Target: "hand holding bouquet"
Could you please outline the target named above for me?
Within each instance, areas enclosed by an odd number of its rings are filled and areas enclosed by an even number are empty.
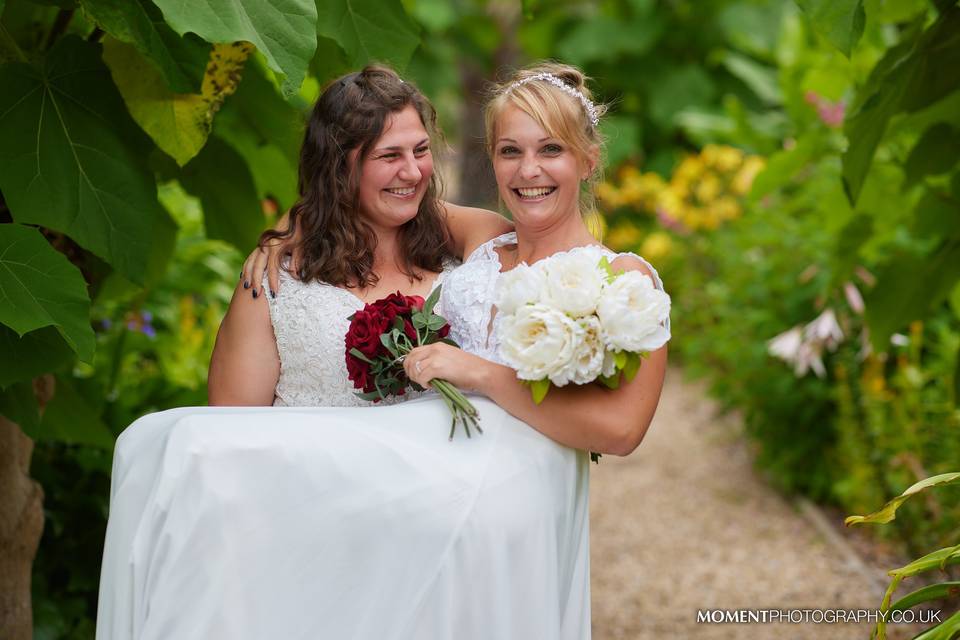
[[[362,399],[376,402],[392,395],[403,396],[408,386],[420,391],[424,389],[408,379],[403,368],[403,358],[415,347],[442,341],[458,347],[448,336],[450,328],[445,319],[432,313],[441,292],[439,285],[425,301],[421,296],[404,296],[399,291],[365,306],[349,317],[350,327],[345,337],[346,363],[349,378],[361,392],[356,395]],[[482,433],[477,410],[455,386],[442,379],[433,379],[430,384],[446,403],[452,414],[450,437],[452,439],[456,425],[460,421],[470,438],[470,425]]]
[[[569,383],[584,384],[597,380],[609,388],[617,388],[624,376],[629,382],[639,370],[641,359],[667,342],[671,336],[663,323],[670,315],[670,296],[655,287],[651,278],[640,271],[614,272],[599,247],[579,247],[529,265],[523,264],[501,275],[497,288],[497,303],[500,327],[500,355],[504,362],[516,370],[519,379],[529,383],[534,401],[539,404],[553,385],[561,387]]]

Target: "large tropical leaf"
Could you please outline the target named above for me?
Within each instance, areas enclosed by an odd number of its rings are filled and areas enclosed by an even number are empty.
[[[879,352],[888,350],[890,336],[913,320],[923,318],[933,306],[945,298],[960,279],[960,238],[946,239],[932,253],[924,255],[895,251],[877,276],[878,283],[866,296],[866,320],[870,329],[870,339],[874,349]]]
[[[153,175],[144,162],[149,143],[130,118],[100,56],[100,46],[69,35],[58,41],[40,67],[14,62],[0,68],[0,188],[15,221],[42,225],[62,232],[136,282],[141,282],[145,271],[144,259],[154,228],[161,216]]]
[[[0,229],[0,321],[21,335],[46,326],[55,326],[68,343],[84,361],[91,362],[95,347],[95,337],[89,321],[90,302],[83,277],[78,269],[63,255],[50,246],[37,229],[17,224],[1,224]]]
[[[87,444],[107,450],[112,450],[115,439],[112,433],[102,420],[99,411],[87,401],[75,387],[72,380],[65,376],[56,376],[53,399],[46,407],[36,434],[27,434],[39,440],[56,441],[72,444]]]
[[[299,148],[303,133],[303,116],[300,111],[282,98],[258,64],[250,60],[244,71],[244,77],[235,94],[228,99],[217,114],[213,128],[215,135],[230,144],[244,159],[252,175],[260,197],[273,196],[280,204],[281,210],[289,209],[297,195]]]
[[[199,93],[211,46],[192,33],[181,38],[165,23],[159,9],[148,0],[82,0],[82,7],[104,31],[118,40],[132,45],[155,65],[170,90],[179,93]]]
[[[346,52],[352,66],[359,67],[374,61],[389,62],[399,70],[405,69],[419,43],[419,29],[405,12],[400,0],[317,0],[317,34],[333,39],[339,43]]]
[[[166,88],[154,67],[130,45],[108,37],[104,42],[104,58],[132,116],[164,152],[171,156],[182,166],[197,154],[206,142],[211,129],[214,116],[224,99],[237,88],[245,62],[254,48],[248,43],[218,44],[213,47],[199,94],[178,94]]]
[[[49,326],[26,334],[20,337],[14,330],[0,324],[0,380],[0,388],[19,382],[27,381],[41,374],[56,370],[76,357],[73,351],[67,344],[56,328]]]
[[[852,50],[863,33],[866,17],[863,5],[863,0],[795,0],[801,9],[807,14],[815,30],[849,58]]]
[[[298,90],[305,76],[308,65],[316,48],[317,8],[314,0],[197,0],[191,3],[180,0],[153,0],[163,13],[167,23],[179,34],[192,32],[211,43],[251,42],[264,55],[271,68],[283,77],[282,89],[285,95],[292,95]]]
[[[226,240],[245,254],[253,248],[266,223],[254,185],[252,177],[242,157],[231,146],[215,137],[211,137],[204,149],[185,167],[180,180],[186,190],[200,199],[204,214],[204,221],[208,238]]]

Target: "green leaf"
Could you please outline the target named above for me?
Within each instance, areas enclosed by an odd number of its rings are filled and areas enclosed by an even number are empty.
[[[361,393],[355,393],[356,396],[361,399],[367,401],[373,401],[379,399],[383,399],[384,395],[378,391],[371,391],[373,392]]]
[[[623,351],[619,351],[614,353],[614,360],[616,367],[617,371],[622,371],[626,367],[628,358],[628,352]]]
[[[960,564],[960,544],[943,548],[930,553],[915,560],[902,567],[889,571],[889,575],[901,578],[905,578],[932,570],[937,570],[942,571],[948,566],[956,564]]]
[[[253,176],[260,198],[271,196],[279,202],[280,212],[289,209],[298,197],[297,186],[300,143],[303,137],[304,121],[302,112],[284,100],[256,60],[249,60],[244,68],[242,80],[233,95],[226,99],[213,122],[213,134],[224,140],[243,156]]]
[[[62,442],[70,444],[85,444],[108,450],[113,449],[115,437],[101,419],[98,411],[88,403],[76,389],[71,379],[64,376],[57,376],[53,398],[45,409],[37,435],[38,439]]]
[[[946,598],[952,598],[960,596],[960,581],[948,581],[923,587],[899,599],[890,607],[890,611],[905,610],[924,602]]]
[[[659,40],[664,31],[665,23],[659,15],[653,15],[635,20],[626,20],[613,16],[601,14],[579,22],[569,33],[556,44],[557,54],[564,60],[580,65],[596,62],[614,63],[624,55],[638,56],[651,51]]]
[[[133,45],[140,53],[151,61],[162,76],[167,87],[176,93],[199,93],[211,46],[190,32],[181,39],[164,21],[158,8],[148,0],[84,0],[83,9],[104,31],[118,40]]]
[[[429,317],[419,312],[415,312],[412,316],[412,322],[413,326],[417,329],[422,329],[426,328],[429,322]]]
[[[871,523],[880,524],[887,523],[895,519],[897,510],[901,504],[914,495],[932,487],[954,484],[960,484],[960,472],[953,472],[938,475],[923,479],[907,489],[899,496],[889,501],[880,509],[866,516],[848,516],[844,522],[845,526],[862,523]]]
[[[912,640],[951,640],[955,638],[960,630],[960,610],[942,622],[930,628],[915,636]]]
[[[864,29],[866,17],[863,6],[863,0],[796,0],[797,4],[809,18],[815,30],[829,42],[849,58],[852,50],[862,35]]]
[[[616,373],[610,376],[606,376],[600,375],[597,379],[602,385],[610,389],[614,390],[619,388],[622,377],[620,372],[616,372]]]
[[[905,176],[905,186],[909,187],[927,176],[946,173],[960,161],[960,130],[945,123],[939,123],[926,130],[914,146],[909,155],[904,166]]]
[[[425,301],[421,311],[428,316],[432,314],[435,307],[440,298],[442,286],[442,284],[435,287]]]
[[[634,378],[638,371],[642,362],[642,358],[639,353],[631,352],[627,352],[627,360],[623,368],[623,373],[625,380],[629,382]]]
[[[404,71],[419,43],[419,29],[407,15],[399,0],[326,0],[317,4],[318,14],[316,24],[318,34],[338,42],[346,53],[351,66],[357,68],[376,61],[389,62],[399,71]]]
[[[946,12],[915,41],[908,37],[888,51],[873,69],[867,82],[858,94],[844,127],[844,132],[851,143],[843,157],[844,188],[852,205],[856,202],[877,148],[891,117],[902,110],[917,111],[935,103],[957,88],[953,74],[960,61],[960,8],[955,6]]]
[[[432,316],[428,323],[428,329],[432,331],[437,331],[447,324],[447,321],[443,318],[439,316]]]
[[[152,0],[161,10],[167,23],[180,35],[192,31],[208,42],[217,43],[250,42],[264,55],[271,69],[283,76],[282,92],[289,96],[297,92],[305,77],[307,68],[316,48],[317,7],[314,0],[204,0],[185,2],[181,0]]]
[[[56,327],[68,344],[85,362],[92,362],[95,347],[95,337],[89,321],[90,301],[82,274],[65,256],[54,249],[37,229],[16,224],[1,224],[0,229],[0,322],[10,327],[21,336],[33,330],[48,326]]]
[[[197,156],[184,168],[180,181],[186,190],[200,199],[204,214],[204,222],[208,238],[226,240],[244,253],[255,246],[266,221],[248,169],[241,156],[228,145],[213,136]]]
[[[60,231],[116,268],[132,281],[142,283],[154,227],[162,217],[153,176],[146,164],[147,140],[132,122],[100,58],[100,46],[69,35],[57,41],[40,68],[16,62],[0,68],[0,141],[0,187],[15,221],[36,224]]]
[[[724,52],[721,59],[722,65],[734,76],[742,81],[756,96],[769,105],[782,105],[783,99],[777,76],[777,69],[760,63],[749,57],[733,52]]]
[[[53,327],[46,327],[26,334],[21,337],[6,326],[0,325],[0,389],[14,383],[31,379],[41,374],[54,371],[72,361],[75,356],[74,352],[67,344],[57,329]]]
[[[0,415],[19,425],[26,435],[35,439],[40,423],[40,417],[32,380],[27,380],[9,386],[4,390],[0,390]]]
[[[401,357],[396,347],[395,340],[392,333],[386,333],[380,335],[380,341],[383,345],[390,353],[394,358]]]
[[[960,278],[960,238],[942,242],[929,256],[903,252],[894,252],[877,275],[877,283],[865,297],[865,316],[870,332],[871,342],[876,353],[888,351],[890,336],[911,321],[925,316],[928,310],[943,300]]]
[[[247,43],[215,45],[211,53],[211,59],[199,93],[177,94],[165,87],[153,65],[130,45],[109,37],[104,40],[104,59],[132,117],[163,151],[173,158],[182,166],[192,159],[206,143],[214,116],[223,100],[235,90],[245,63],[253,48]]]
[[[679,114],[685,110],[692,113],[712,103],[716,92],[716,87],[711,77],[700,65],[689,64],[682,67],[661,71],[652,79],[651,85],[656,88],[651,90],[649,110],[650,117],[658,126],[668,129],[678,123]]]
[[[626,160],[636,155],[641,151],[640,128],[640,116],[608,115],[601,119],[600,126],[604,137],[607,141],[606,150],[608,167],[616,167]]]
[[[349,353],[358,359],[369,364],[374,364],[372,360],[371,360],[364,354],[356,348],[351,348]]]
[[[538,405],[541,403],[546,396],[550,388],[551,383],[550,383],[549,379],[543,379],[541,380],[529,382],[533,401]]]

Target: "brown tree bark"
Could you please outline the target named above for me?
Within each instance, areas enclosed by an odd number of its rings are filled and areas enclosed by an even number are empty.
[[[18,425],[0,415],[0,636],[5,640],[31,640],[33,635],[32,624],[31,581],[32,566],[44,527],[43,502],[44,493],[40,485],[28,475],[34,443]],[[41,408],[53,395],[53,377],[48,375],[37,379],[34,386]]]

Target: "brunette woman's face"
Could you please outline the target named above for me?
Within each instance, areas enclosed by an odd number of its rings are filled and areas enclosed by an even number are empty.
[[[579,195],[580,181],[589,175],[589,169],[584,167],[568,144],[552,136],[541,127],[536,120],[515,106],[507,105],[499,115],[496,122],[497,130],[492,162],[500,196],[513,215],[519,226],[546,227],[561,223],[569,216],[579,215]]]
[[[384,131],[360,166],[359,205],[362,214],[375,229],[393,229],[416,217],[421,202],[429,185],[433,170],[433,162],[428,134],[414,106],[408,106],[402,110],[390,114],[385,124]]]

